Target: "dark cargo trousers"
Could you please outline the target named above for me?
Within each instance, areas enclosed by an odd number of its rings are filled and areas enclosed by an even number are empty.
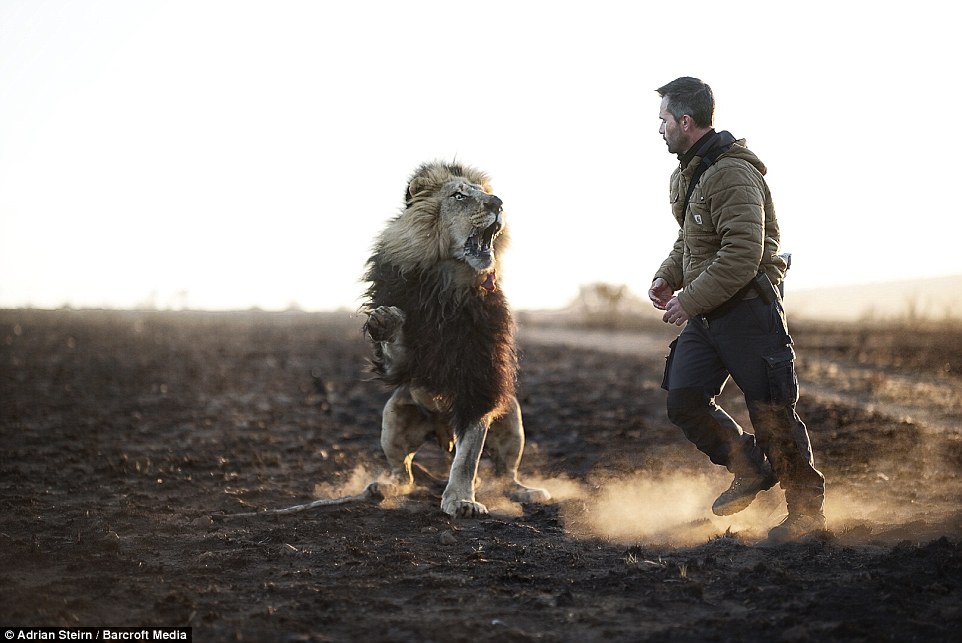
[[[824,495],[824,477],[816,470],[807,428],[797,414],[798,386],[794,363],[795,355],[781,302],[774,298],[769,304],[761,297],[742,300],[721,316],[694,316],[673,343],[667,359],[663,387],[668,391],[667,408],[669,419],[682,430],[690,441],[716,464],[725,466],[737,476],[752,476],[766,472],[769,462],[785,492],[789,513],[821,512]],[[730,377],[743,392],[755,434],[747,433],[715,401]]]

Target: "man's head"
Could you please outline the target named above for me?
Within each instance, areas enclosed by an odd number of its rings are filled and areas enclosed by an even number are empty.
[[[667,143],[670,154],[685,154],[695,142],[711,129],[713,124],[714,100],[711,88],[700,80],[692,77],[681,77],[656,90],[662,98],[659,115],[661,122],[659,132]]]

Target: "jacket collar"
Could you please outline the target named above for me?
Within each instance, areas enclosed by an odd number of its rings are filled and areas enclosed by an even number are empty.
[[[721,156],[724,155],[736,140],[730,132],[724,130],[720,132],[711,130],[691,147],[684,157],[679,157],[681,163],[680,167],[683,171],[694,172],[696,167],[693,162],[697,157],[703,159],[710,157],[709,161],[704,162],[705,169]]]
[[[691,146],[687,152],[677,155],[678,160],[683,168],[690,164],[691,161],[697,156],[699,156],[698,152],[702,150],[702,148],[716,133],[714,129],[711,129]]]

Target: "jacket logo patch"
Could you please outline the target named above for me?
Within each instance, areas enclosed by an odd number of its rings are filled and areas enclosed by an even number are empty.
[[[696,223],[700,225],[702,224],[702,218],[700,214],[694,214],[694,218]]]

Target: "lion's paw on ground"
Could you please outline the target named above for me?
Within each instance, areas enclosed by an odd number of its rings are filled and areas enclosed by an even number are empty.
[[[444,500],[442,503],[442,511],[449,516],[457,518],[475,518],[489,515],[489,511],[485,505],[475,501],[465,500]]]

